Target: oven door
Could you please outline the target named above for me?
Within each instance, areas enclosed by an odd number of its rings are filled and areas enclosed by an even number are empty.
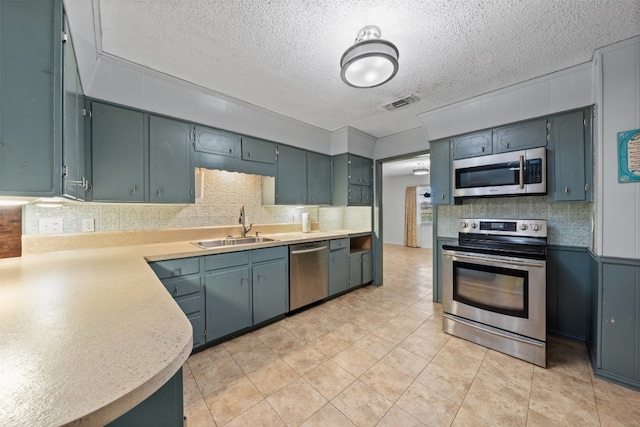
[[[497,328],[542,341],[546,341],[546,261],[481,254],[457,250],[444,250],[443,255],[443,310],[447,313]]]

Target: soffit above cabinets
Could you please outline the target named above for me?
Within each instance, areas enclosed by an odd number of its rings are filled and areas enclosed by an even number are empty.
[[[178,1],[136,0],[94,0],[93,10],[97,43],[105,53],[195,84],[219,93],[330,131],[349,125],[378,138],[421,126],[418,114],[591,60],[595,49],[640,34],[640,3],[636,0],[559,0],[537,1],[505,0],[418,1],[392,0],[375,3],[360,1],[311,1],[307,0],[245,1],[196,0]],[[389,82],[373,89],[355,89],[344,84],[340,78],[339,58],[353,42],[358,30],[367,25],[377,25],[382,31],[382,38],[393,42],[399,49],[400,72]],[[413,94],[420,100],[399,110],[387,111],[383,106],[407,94]],[[67,0],[70,6],[80,0]]]

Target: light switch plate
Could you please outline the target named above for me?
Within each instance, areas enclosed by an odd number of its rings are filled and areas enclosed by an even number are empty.
[[[91,232],[95,231],[95,222],[94,218],[84,218],[83,217],[81,227],[82,225],[82,232]]]
[[[39,221],[39,234],[59,234],[63,233],[63,218],[40,218]]]

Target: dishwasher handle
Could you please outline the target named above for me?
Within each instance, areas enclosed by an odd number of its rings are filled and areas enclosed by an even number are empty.
[[[322,246],[316,248],[301,250],[291,251],[292,256],[293,255],[309,253],[322,251],[327,249],[327,246]]]

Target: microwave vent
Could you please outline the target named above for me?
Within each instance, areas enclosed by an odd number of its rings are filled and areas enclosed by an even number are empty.
[[[403,97],[394,101],[383,106],[386,110],[391,111],[404,107],[412,103],[418,102],[418,98],[414,95],[409,95],[404,97]]]

